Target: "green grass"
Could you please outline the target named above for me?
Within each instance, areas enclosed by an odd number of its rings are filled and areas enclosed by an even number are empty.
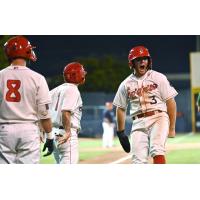
[[[80,152],[80,161],[82,161],[88,159],[95,158],[97,156],[101,156],[109,152],[107,151],[98,151],[92,152],[90,151],[86,152],[88,151],[84,152]]]
[[[183,149],[179,150],[176,150],[172,151],[167,154],[166,159],[168,164],[200,164],[200,149]]]
[[[177,150],[171,150],[167,153],[166,157],[167,159],[167,163],[172,164],[172,163],[177,164],[193,164],[200,163],[200,149],[181,149]],[[98,150],[98,146],[100,149],[102,146],[102,140],[103,139],[99,138],[98,139],[84,140],[79,139],[79,143],[80,161],[84,160],[94,158],[97,156],[100,156],[105,154],[109,152],[108,150],[104,151],[100,150]],[[200,143],[200,134],[176,134],[178,135],[174,138],[170,138],[167,140],[167,144],[172,145],[181,144],[183,145],[189,143]],[[41,157],[41,164],[54,164],[55,162],[53,156],[51,155],[52,156],[45,157]],[[120,145],[118,140],[116,137],[114,140],[114,145],[116,146]],[[93,148],[97,148],[96,150],[92,151],[90,150]]]
[[[55,161],[52,155],[45,157],[41,157],[40,162],[40,164],[55,164]]]
[[[102,139],[100,138],[96,139],[92,139],[91,141],[83,140],[79,140],[79,158],[81,162],[83,160],[95,158],[96,156],[100,156],[105,154],[109,152],[108,150],[103,151],[93,150],[95,151],[88,150],[87,152],[87,149],[96,148],[101,148],[102,146]],[[55,164],[54,158],[53,155],[49,155],[51,156],[43,157],[41,155],[40,163],[43,164]],[[114,139],[114,144],[115,146],[119,145],[119,142],[117,138]],[[41,150],[43,146],[44,145],[41,145]]]
[[[177,134],[175,138],[168,138],[167,143],[171,144],[175,144],[188,143],[199,143],[200,141],[200,134]]]
[[[200,162],[200,149],[198,148],[194,149],[184,149],[172,150],[166,155],[167,163],[170,164],[199,164]],[[200,134],[180,134],[175,137],[177,138],[169,138],[167,142],[169,144],[182,144],[182,145],[190,143],[191,144],[200,143]]]

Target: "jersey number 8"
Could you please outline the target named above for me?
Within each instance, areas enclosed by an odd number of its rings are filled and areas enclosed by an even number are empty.
[[[7,80],[7,86],[8,90],[6,94],[6,101],[11,102],[20,102],[21,98],[21,96],[19,92],[19,89],[21,85],[21,81],[19,80]]]

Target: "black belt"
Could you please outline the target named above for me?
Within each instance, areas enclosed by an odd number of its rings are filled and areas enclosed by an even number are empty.
[[[151,111],[144,113],[139,114],[131,118],[133,119],[133,120],[144,117],[148,117],[154,115],[158,113],[161,113],[163,111],[159,110],[155,110],[157,111]]]

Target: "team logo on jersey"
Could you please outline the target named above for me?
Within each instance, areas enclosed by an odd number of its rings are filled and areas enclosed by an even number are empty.
[[[130,89],[132,88],[128,87],[127,88],[128,97],[131,99],[135,99],[134,98],[142,96],[143,94],[151,91],[156,89],[158,86],[158,85],[154,83],[155,84],[150,84],[146,86],[142,86],[141,88]]]

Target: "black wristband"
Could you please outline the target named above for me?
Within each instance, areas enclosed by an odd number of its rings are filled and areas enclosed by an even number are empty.
[[[120,134],[124,134],[125,130],[121,130],[123,131],[117,131],[117,135]]]

